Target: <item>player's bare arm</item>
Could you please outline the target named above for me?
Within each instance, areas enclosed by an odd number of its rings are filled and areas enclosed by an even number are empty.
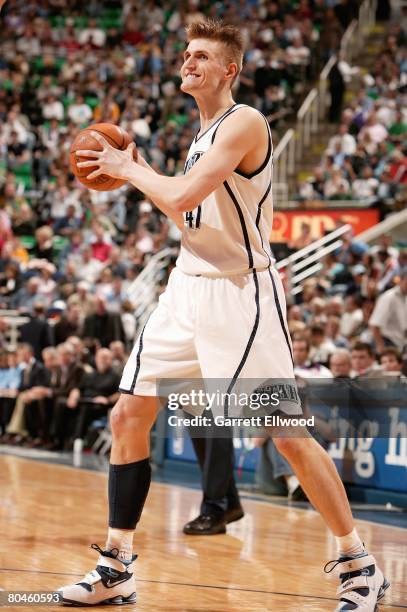
[[[179,229],[182,230],[184,226],[184,222],[182,213],[180,213],[172,209],[167,205],[163,203],[159,204],[155,201],[152,202],[169,218],[172,219]],[[137,163],[142,167],[148,169],[153,172],[155,172],[148,163],[141,155],[138,151],[137,159]]]
[[[90,180],[101,174],[107,174],[113,177],[127,180],[153,200],[159,208],[165,207],[177,212],[191,211],[211,193],[216,189],[238,168],[248,173],[260,166],[266,155],[268,146],[268,134],[265,122],[259,113],[250,108],[244,108],[223,122],[219,129],[213,146],[194,166],[184,177],[169,177],[163,176],[133,160],[131,144],[124,152],[111,147],[101,135],[92,132],[93,137],[104,147],[102,151],[82,150],[77,153],[81,156],[92,157],[92,160],[78,163],[80,167],[99,167],[87,176]]]

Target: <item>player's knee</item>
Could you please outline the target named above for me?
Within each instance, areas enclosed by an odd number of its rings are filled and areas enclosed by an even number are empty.
[[[114,436],[120,435],[121,433],[130,429],[134,429],[138,432],[150,430],[154,421],[155,416],[152,412],[150,408],[142,398],[138,396],[122,395],[117,402],[111,412],[110,419],[111,431]]]
[[[272,439],[276,447],[280,454],[287,458],[293,457],[298,451],[299,444],[301,444],[301,440],[297,438],[285,437],[278,437]]]
[[[125,416],[123,407],[118,403],[116,403],[112,410],[110,414],[110,424],[111,430],[113,434],[117,434],[119,430],[123,428],[124,424],[124,420]]]

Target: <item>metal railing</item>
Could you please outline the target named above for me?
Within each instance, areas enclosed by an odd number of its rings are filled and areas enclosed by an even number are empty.
[[[173,248],[167,247],[152,256],[137,278],[133,282],[128,291],[129,300],[135,304],[135,314],[137,325],[137,330],[143,326],[149,315],[154,308],[157,301],[157,287],[160,281],[164,278],[169,261],[177,253]]]
[[[30,318],[26,316],[22,316],[18,310],[0,310],[0,318],[4,320],[7,325],[7,329],[3,333],[6,345],[9,350],[15,350],[18,344],[19,338],[20,336],[19,327],[30,321]]]
[[[329,73],[337,60],[337,55],[333,55],[328,61],[321,72],[318,84],[308,94],[297,114],[295,130],[289,129],[278,144],[274,152],[274,171],[280,183],[284,181],[288,182],[288,178],[295,174],[295,160],[299,161],[302,157],[304,150],[311,142],[312,135],[318,131],[319,122],[324,120],[329,101],[328,84]],[[364,0],[360,6],[358,20],[352,21],[342,38],[340,49],[342,59],[350,63],[360,50],[375,23],[375,16],[377,0]]]
[[[317,132],[318,128],[318,102],[318,90],[314,87],[309,93],[300,108],[297,114],[297,118],[295,156],[297,160],[301,159],[303,154],[304,148],[310,144],[311,140],[311,134]]]
[[[348,27],[343,36],[341,42],[340,48],[341,54],[344,59],[349,62],[355,57],[357,48],[360,43],[357,38],[357,35],[359,30],[358,26],[359,20],[353,20]],[[359,19],[363,18],[361,16],[363,11],[362,4],[360,8]]]
[[[288,257],[277,262],[275,266],[278,271],[284,271],[287,281],[287,294],[293,296],[301,292],[303,288],[302,282],[322,269],[323,265],[321,261],[325,256],[341,247],[343,243],[342,237],[353,228],[350,225],[346,224],[315,241],[309,245],[297,251]]]
[[[321,72],[318,85],[318,108],[319,118],[323,121],[325,118],[328,105],[329,94],[328,93],[328,80],[329,74],[337,59],[336,55],[333,55],[328,61]]]
[[[276,265],[277,270],[284,270],[287,277],[291,295],[295,295],[302,291],[302,282],[307,278],[322,268],[321,259],[331,252],[339,248],[343,244],[340,238],[351,229],[351,225],[344,225],[288,257],[280,261]],[[143,327],[148,317],[156,306],[158,294],[157,289],[159,282],[164,278],[169,261],[175,254],[177,250],[168,247],[155,254],[150,260],[129,289],[129,298],[135,305],[135,314],[137,321],[137,330]]]
[[[289,129],[285,134],[276,147],[273,153],[273,161],[274,165],[273,174],[273,183],[285,183],[287,186],[288,177],[294,173],[295,167],[295,144],[294,140],[295,136],[295,132],[293,129]]]
[[[407,236],[404,226],[407,224],[407,208],[406,208],[398,212],[390,214],[386,219],[370,228],[358,235],[358,238],[361,242],[370,243],[385,234],[389,233],[398,228],[403,237]]]

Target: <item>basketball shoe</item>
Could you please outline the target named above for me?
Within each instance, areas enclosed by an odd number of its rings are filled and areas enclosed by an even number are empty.
[[[77,583],[62,587],[57,591],[62,594],[62,603],[66,605],[77,606],[87,606],[105,604],[123,605],[136,602],[136,593],[135,580],[133,572],[133,563],[137,557],[135,554],[129,562],[124,562],[118,559],[119,550],[115,549],[108,551],[104,551],[98,545],[94,544],[90,547],[97,551],[101,554],[98,559],[96,569],[93,570]]]
[[[376,612],[379,610],[377,603],[385,594],[385,592],[390,585],[377,565],[374,557],[366,552],[364,552],[354,557],[342,557],[337,560],[328,562],[325,566],[324,570],[327,574],[334,570],[339,576],[341,583],[337,591],[340,600],[335,612],[345,612],[349,611],[366,612]]]

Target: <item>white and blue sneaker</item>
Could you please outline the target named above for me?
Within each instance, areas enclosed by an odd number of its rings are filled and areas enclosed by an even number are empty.
[[[384,597],[385,592],[390,585],[377,565],[374,557],[366,552],[354,557],[343,557],[326,564],[324,570],[327,574],[334,570],[339,576],[341,583],[337,591],[337,595],[340,600],[335,612],[378,612],[378,607],[377,602]]]
[[[93,543],[92,548],[100,553],[96,568],[87,574],[78,583],[62,587],[58,591],[62,596],[62,604],[73,606],[111,605],[120,605],[136,603],[136,591],[133,564],[138,555],[134,555],[128,563],[118,559],[119,550],[104,551],[97,545]]]

